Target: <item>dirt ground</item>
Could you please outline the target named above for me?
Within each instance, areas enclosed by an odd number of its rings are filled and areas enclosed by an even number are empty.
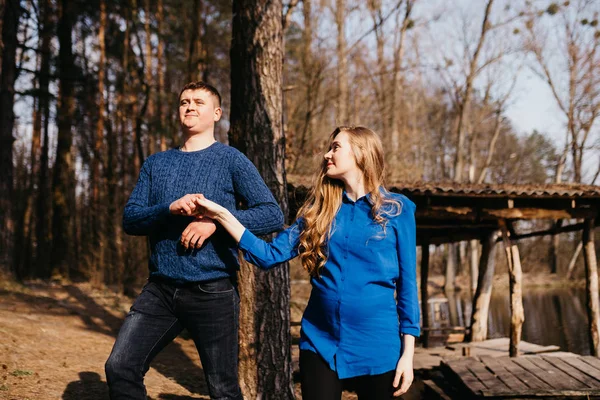
[[[94,288],[89,283],[69,284],[30,282],[24,285],[12,283],[0,278],[0,400],[40,400],[53,399],[76,400],[96,400],[109,399],[104,372],[104,364],[109,354],[122,321],[133,300],[104,288]],[[146,377],[146,382],[149,398],[155,400],[208,399],[202,368],[193,341],[184,336],[177,339],[154,360]],[[310,290],[307,280],[296,280],[292,276],[292,321],[299,321]],[[406,399],[419,399],[422,386],[416,381]],[[435,291],[442,282],[432,278],[429,288]],[[294,365],[297,369],[297,345],[293,350]],[[344,393],[344,400],[356,399],[352,393]],[[299,336],[299,327],[292,327],[292,336]],[[528,282],[543,283],[543,279],[536,277]],[[296,384],[297,399],[301,398],[298,384]],[[502,278],[496,284],[502,285],[506,279]],[[548,286],[559,283],[548,281]]]
[[[48,399],[81,400],[98,400],[109,399],[104,370],[104,364],[109,354],[122,321],[133,300],[106,289],[93,288],[89,283],[69,284],[30,282],[23,285],[0,280],[0,400],[44,400]],[[209,399],[201,365],[193,341],[185,337],[185,332],[154,359],[145,381],[150,400]],[[292,320],[299,321],[303,307],[292,306]],[[345,393],[344,400],[356,399],[355,394]],[[294,364],[297,369],[297,346],[294,347]],[[299,384],[295,385],[297,399],[301,398]],[[293,327],[293,335],[298,335],[299,327]]]

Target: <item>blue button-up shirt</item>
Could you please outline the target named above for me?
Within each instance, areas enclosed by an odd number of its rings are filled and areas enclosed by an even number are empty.
[[[389,218],[385,231],[371,216],[371,207],[368,194],[354,202],[344,194],[342,204],[334,220],[334,230],[328,242],[328,258],[318,278],[311,278],[312,290],[301,324],[300,349],[313,351],[321,356],[338,375],[340,379],[363,375],[375,375],[394,370],[399,359],[401,349],[400,334],[420,335],[419,321],[420,317],[416,281],[416,245],[415,204],[404,196],[393,193],[389,194],[402,205],[401,214]],[[262,268],[268,268],[297,256],[302,221],[298,221],[279,234],[271,243],[263,242],[246,229],[239,245],[248,261]]]

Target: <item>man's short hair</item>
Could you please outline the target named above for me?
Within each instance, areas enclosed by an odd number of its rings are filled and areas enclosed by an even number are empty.
[[[210,93],[217,98],[218,102],[217,106],[221,108],[221,96],[219,92],[216,88],[209,84],[202,81],[196,81],[194,82],[190,82],[185,85],[180,91],[178,99],[180,99],[183,92],[187,90],[204,90]]]

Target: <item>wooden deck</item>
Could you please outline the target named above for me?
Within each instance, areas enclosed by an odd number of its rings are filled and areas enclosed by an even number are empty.
[[[455,388],[458,392],[456,398],[465,399],[511,399],[520,398],[573,399],[577,398],[592,399],[600,399],[600,359],[592,356],[570,356],[560,357],[544,355],[523,356],[512,358],[506,356],[498,357],[488,356],[470,357],[442,362],[442,367],[445,376],[457,383]]]

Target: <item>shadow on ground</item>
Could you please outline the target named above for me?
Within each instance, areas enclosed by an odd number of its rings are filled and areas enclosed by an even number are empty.
[[[9,290],[0,290],[0,295],[12,297],[16,300],[32,306],[41,314],[54,315],[76,315],[83,321],[87,329],[116,339],[119,330],[125,316],[124,312],[120,317],[108,311],[106,307],[98,303],[95,299],[75,285],[59,286],[43,283],[30,286],[30,294]],[[196,364],[185,352],[180,344],[173,342],[164,349],[151,363],[151,367],[167,378],[179,384],[191,393],[201,395],[208,395],[203,369]],[[79,373],[81,379],[68,383],[62,398],[67,400],[108,399],[108,389],[104,377],[94,372],[83,371]],[[64,290],[68,293],[69,299],[61,300],[42,294],[34,294],[37,288],[53,292]],[[105,354],[107,359],[110,354]],[[197,357],[197,352],[193,355]],[[179,397],[171,397],[175,399]]]

